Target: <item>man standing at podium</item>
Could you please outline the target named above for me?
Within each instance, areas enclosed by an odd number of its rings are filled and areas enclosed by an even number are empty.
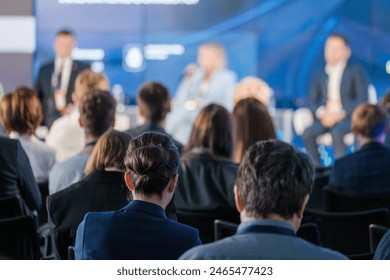
[[[82,70],[90,68],[90,65],[77,61],[72,61],[71,54],[75,46],[75,39],[72,31],[63,29],[57,32],[54,43],[55,59],[49,63],[41,67],[35,87],[40,100],[41,101],[44,115],[43,124],[50,127],[54,120],[56,119],[66,112],[67,108],[72,102],[71,96],[74,89],[74,82],[77,76]]]
[[[307,128],[302,135],[305,148],[312,155],[315,167],[321,167],[321,162],[316,141],[317,136],[326,132],[330,132],[332,136],[335,158],[339,158],[346,154],[346,146],[343,139],[345,134],[351,131],[351,115],[354,109],[360,104],[367,101],[368,95],[368,83],[363,69],[357,65],[350,62],[351,52],[347,38],[342,35],[335,34],[328,37],[325,46],[325,57],[326,65],[323,70],[315,79],[311,89],[309,100],[309,106],[315,118],[313,125]]]

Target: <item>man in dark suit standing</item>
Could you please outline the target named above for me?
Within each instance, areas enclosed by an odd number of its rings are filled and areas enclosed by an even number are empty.
[[[321,163],[320,156],[317,150],[317,145],[316,140],[317,136],[326,132],[331,132],[333,142],[335,159],[345,155],[346,150],[346,146],[343,140],[345,134],[351,131],[350,124],[350,118],[353,110],[360,104],[367,101],[368,95],[368,83],[363,69],[357,65],[350,62],[351,52],[348,41],[344,36],[336,34],[328,37],[325,46],[325,57],[326,65],[324,69],[315,79],[311,89],[309,100],[309,106],[315,118],[313,125],[307,128],[302,135],[305,148],[312,156],[316,167],[320,167]]]
[[[390,149],[383,144],[385,139],[388,128],[387,114],[384,109],[379,106],[365,103],[361,105],[353,112],[352,119],[352,129],[359,141],[361,148],[357,151],[336,161],[330,175],[329,182],[329,187],[337,187],[349,190],[360,194],[386,192],[390,192],[390,174],[387,169],[390,165]]]
[[[61,116],[66,110],[69,105],[72,101],[71,95],[74,90],[74,82],[78,74],[82,71],[91,67],[89,65],[78,61],[72,61],[71,54],[75,46],[75,39],[72,31],[63,29],[57,32],[54,43],[54,47],[56,55],[55,59],[49,63],[41,67],[35,87],[42,105],[43,111],[44,113],[43,124],[50,127],[54,120]]]

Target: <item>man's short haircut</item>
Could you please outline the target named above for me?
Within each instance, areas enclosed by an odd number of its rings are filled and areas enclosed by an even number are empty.
[[[69,29],[64,28],[59,30],[58,30],[56,34],[56,37],[61,36],[70,36],[75,37],[75,35],[73,31]]]
[[[357,107],[354,111],[352,115],[352,129],[354,133],[370,138],[375,138],[383,133],[387,128],[387,115],[385,109],[377,105],[370,104],[364,103]]]
[[[314,167],[309,157],[304,153],[297,150],[292,146],[284,142],[277,140],[268,140],[266,141],[260,141],[252,145],[245,154],[238,171],[236,182],[237,190],[244,208],[246,212],[247,216],[257,218],[266,218],[271,214],[277,214],[286,219],[290,219],[295,213],[298,213],[301,208],[304,198],[311,193],[314,182]]]
[[[337,33],[332,33],[334,34],[330,34],[328,37],[328,39],[331,38],[338,38],[342,40],[347,47],[351,46],[349,45],[349,41],[347,37],[345,35]]]
[[[157,123],[165,119],[167,114],[171,109],[169,92],[165,86],[157,82],[148,82],[143,84],[138,93],[137,98],[137,102],[140,109],[147,120],[153,123]]]
[[[116,102],[110,92],[96,89],[93,89],[83,96],[81,97],[79,106],[80,114],[81,119],[86,133],[94,137],[99,137],[110,128],[114,119],[116,110]]]

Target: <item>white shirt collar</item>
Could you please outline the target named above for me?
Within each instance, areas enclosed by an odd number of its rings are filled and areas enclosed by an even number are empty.
[[[328,64],[326,64],[325,69],[325,73],[329,75],[334,72],[337,71],[343,71],[346,66],[347,62],[347,60],[343,60],[336,64],[337,65],[332,66]]]

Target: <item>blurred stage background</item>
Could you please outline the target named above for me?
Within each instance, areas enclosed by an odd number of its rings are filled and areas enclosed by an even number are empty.
[[[0,6],[0,16],[15,15],[15,9],[21,9],[23,15],[30,13],[33,23],[32,47],[16,55],[25,55],[25,60],[16,62],[1,60],[8,52],[0,47],[0,80],[7,92],[20,84],[32,84],[40,66],[53,57],[52,43],[57,30],[66,27],[75,31],[78,47],[73,54],[75,58],[88,61],[96,71],[103,71],[110,79],[113,93],[126,104],[134,104],[137,90],[145,80],[155,80],[165,83],[173,96],[187,64],[195,62],[198,45],[208,41],[215,41],[224,45],[227,51],[230,69],[236,72],[239,79],[250,74],[262,78],[273,88],[277,107],[294,109],[304,103],[313,73],[324,65],[323,52],[324,41],[330,33],[343,33],[350,39],[353,56],[365,69],[380,99],[389,87],[390,59],[390,0],[331,0],[323,1],[301,0],[34,0],[2,0]],[[8,31],[17,37],[32,31]],[[10,68],[17,68],[14,73],[23,75],[10,75]],[[12,11],[3,8],[8,4],[14,7]]]

